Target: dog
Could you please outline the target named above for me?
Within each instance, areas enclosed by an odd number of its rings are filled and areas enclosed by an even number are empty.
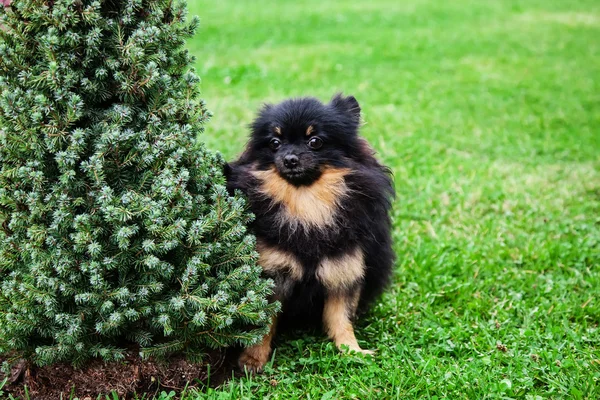
[[[337,94],[327,105],[312,97],[286,100],[276,105],[265,105],[251,126],[250,138],[241,156],[224,167],[228,190],[232,193],[239,190],[245,194],[255,218],[250,227],[257,240],[258,262],[267,277],[272,278],[275,284],[273,299],[282,303],[282,312],[273,321],[269,332],[261,342],[244,350],[237,361],[241,369],[260,373],[269,358],[276,325],[286,319],[303,324],[321,320],[327,334],[341,350],[345,345],[352,351],[370,354],[374,352],[361,349],[356,339],[352,323],[358,313],[364,311],[382,292],[390,280],[395,257],[392,247],[390,211],[394,194],[391,171],[376,160],[374,152],[365,139],[358,136],[361,109],[355,97]]]

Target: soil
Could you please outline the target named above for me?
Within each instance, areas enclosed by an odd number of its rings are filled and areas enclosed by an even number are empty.
[[[222,350],[209,353],[202,364],[190,363],[181,356],[160,362],[140,359],[137,351],[128,351],[124,361],[108,363],[98,360],[92,360],[85,366],[78,369],[68,364],[57,364],[49,366],[38,367],[22,360],[14,364],[7,382],[1,390],[6,394],[11,394],[17,398],[26,398],[26,390],[30,399],[53,400],[62,398],[97,399],[99,395],[115,392],[123,399],[141,398],[145,393],[147,399],[164,390],[179,393],[187,388],[197,387],[216,386],[221,384],[231,377],[235,370],[236,350],[226,351]],[[7,377],[0,373],[0,383]]]

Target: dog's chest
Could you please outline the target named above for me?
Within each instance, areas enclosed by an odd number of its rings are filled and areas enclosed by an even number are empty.
[[[310,185],[302,186],[296,186],[289,183],[284,179],[273,169],[262,171],[254,171],[253,175],[258,181],[257,190],[253,193],[257,201],[266,203],[262,210],[258,210],[266,218],[279,229],[284,228],[291,231],[301,228],[305,230],[323,230],[330,229],[335,225],[336,215],[342,202],[347,196],[349,191],[344,178],[350,172],[346,169],[338,169],[330,168],[325,170],[317,181]]]

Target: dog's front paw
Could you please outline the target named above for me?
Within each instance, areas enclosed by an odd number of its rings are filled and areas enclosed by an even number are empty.
[[[376,350],[374,350],[362,349],[357,343],[355,344],[341,344],[337,346],[338,348],[341,352],[350,353],[354,353],[368,355],[373,356],[376,354]]]
[[[376,350],[361,349],[359,349],[355,351],[361,354],[373,356],[376,354]]]
[[[254,346],[244,350],[240,356],[238,360],[238,365],[241,370],[253,374],[262,372],[266,363],[268,362],[270,351],[270,347],[262,346]]]

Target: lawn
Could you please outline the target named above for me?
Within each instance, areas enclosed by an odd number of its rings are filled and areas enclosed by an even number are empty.
[[[263,102],[276,102],[290,96],[312,95],[326,101],[336,90],[356,96],[363,108],[363,133],[394,172],[397,195],[393,213],[395,249],[398,255],[394,284],[373,311],[358,324],[357,334],[363,347],[377,349],[374,359],[339,354],[323,335],[298,334],[279,341],[273,362],[262,376],[233,380],[219,387],[194,394],[189,398],[231,399],[244,398],[296,399],[523,398],[600,398],[600,62],[600,4],[597,0],[581,1],[537,0],[457,1],[414,0],[338,1],[190,0],[190,12],[201,16],[201,30],[188,45],[196,57],[204,97],[214,115],[201,139],[230,160],[242,150],[253,114]]]

